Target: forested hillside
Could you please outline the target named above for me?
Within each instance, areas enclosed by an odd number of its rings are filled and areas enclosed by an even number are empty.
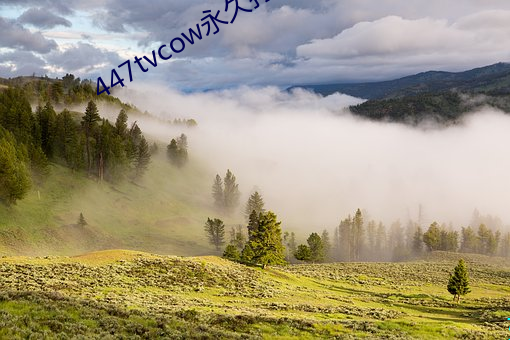
[[[510,63],[499,63],[459,73],[431,71],[418,74],[394,80],[380,82],[351,84],[311,85],[300,86],[323,95],[329,95],[336,92],[344,93],[369,100],[356,106],[351,106],[350,110],[353,114],[373,120],[400,122],[415,125],[425,121],[433,121],[444,124],[457,123],[465,113],[475,111],[485,107],[491,107],[510,113]]]
[[[184,172],[168,161],[166,153],[158,150],[165,146],[149,142],[135,121],[128,123],[128,114],[141,115],[140,111],[111,96],[97,96],[88,83],[67,75],[61,81],[42,78],[22,77],[6,81],[0,91],[0,190],[0,253],[15,254],[75,254],[81,252],[116,247],[143,249],[168,253],[196,254],[205,252],[209,248],[200,240],[191,242],[194,232],[204,222],[208,204],[188,191],[210,186],[200,167],[191,165]],[[116,119],[112,122],[104,118],[98,108],[106,105],[118,111]],[[170,124],[183,131],[197,124],[194,120],[175,119]],[[198,227],[187,232],[183,238],[183,230],[191,225]]]

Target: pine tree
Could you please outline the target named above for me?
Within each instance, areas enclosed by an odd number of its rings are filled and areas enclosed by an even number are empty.
[[[467,267],[463,259],[460,259],[457,266],[455,267],[453,275],[451,273],[450,275],[447,287],[448,292],[454,296],[454,301],[460,302],[460,296],[466,295],[470,292],[469,285],[469,280],[468,276]]]
[[[78,222],[77,224],[82,227],[87,226],[85,225],[89,225],[88,224],[85,219],[83,213],[80,213],[79,217]]]
[[[246,243],[245,246],[242,251],[241,256],[241,263],[248,264],[254,263],[253,262],[253,260],[255,255],[250,243]]]
[[[246,204],[245,211],[245,216],[248,221],[253,211],[255,211],[257,215],[263,212],[265,212],[264,206],[264,202],[261,195],[260,195],[258,191],[255,191],[249,198]]]
[[[340,245],[340,261],[353,261],[352,253],[351,248],[352,250],[352,219],[350,215],[346,219],[342,220],[338,228],[339,229]]]
[[[230,244],[226,246],[226,247],[223,254],[223,258],[233,261],[237,262],[240,261],[241,256],[237,247],[233,244]]]
[[[239,193],[238,185],[236,182],[236,178],[234,174],[228,169],[224,179],[224,205],[226,213],[232,213],[235,208],[239,205],[240,191]]]
[[[363,245],[363,237],[364,233],[363,226],[364,222],[363,221],[363,217],[360,209],[357,210],[353,219],[352,223],[353,249],[353,253],[355,262],[356,261],[360,260],[360,256]]]
[[[116,119],[115,126],[115,133],[119,136],[123,138],[127,137],[128,131],[128,123],[127,125],[128,119],[128,115],[127,115],[125,110],[121,109]]]
[[[243,232],[243,226],[239,225],[236,227],[232,227],[230,233],[230,244],[234,245],[240,252],[243,249],[246,242],[246,237],[244,233]]]
[[[22,149],[27,150],[23,147],[18,147],[13,136],[9,132],[4,130],[0,126],[0,201],[4,202],[7,205],[15,204],[17,200],[22,199],[28,191],[31,185],[30,173],[29,172],[26,165],[26,160],[23,156]]]
[[[138,150],[135,162],[135,179],[137,179],[141,178],[147,169],[149,164],[150,164],[151,155],[149,150],[149,146],[147,142],[143,136],[142,135],[140,142],[138,146]]]
[[[460,251],[466,253],[475,253],[480,248],[479,245],[479,241],[473,228],[469,227],[465,228],[464,227],[461,229],[462,241],[461,247]]]
[[[414,234],[413,239],[412,247],[414,254],[418,255],[421,254],[421,253],[423,249],[423,234],[422,230],[420,226],[418,226]]]
[[[282,243],[281,226],[280,228],[281,222],[277,222],[277,216],[273,213],[269,211],[269,212],[259,214],[258,223],[258,228],[253,232],[251,240],[247,244],[253,251],[254,255],[252,261],[255,264],[260,264],[264,269],[267,265],[278,264],[285,264],[284,253],[284,247]]]
[[[188,145],[186,134],[182,134],[178,139],[172,139],[170,143],[167,147],[167,155],[172,164],[179,168],[183,166],[187,163],[188,159],[188,153],[187,149]]]
[[[441,231],[437,222],[433,222],[430,226],[428,230],[424,233],[423,237],[423,241],[430,251],[438,250],[440,249],[441,241]]]
[[[212,187],[212,194],[214,201],[214,206],[220,211],[222,211],[224,207],[224,194],[223,183],[221,177],[217,174],[215,178],[215,180]]]
[[[310,262],[312,259],[312,253],[309,246],[302,244],[298,246],[296,251],[294,252],[294,256],[297,260],[302,261]]]
[[[329,233],[327,230],[323,230],[322,234],[321,235],[321,239],[323,244],[324,252],[324,261],[330,261],[332,258],[332,247],[330,239]]]
[[[88,173],[90,174],[92,167],[92,162],[90,146],[90,138],[92,134],[94,129],[97,125],[97,123],[100,119],[98,112],[97,106],[93,101],[89,101],[84,115],[82,119],[82,126],[84,130],[86,138],[86,143],[87,165]]]
[[[387,239],[386,228],[382,222],[379,222],[377,229],[376,246],[376,253],[378,254],[379,258],[383,257],[385,258],[386,257],[387,245]]]
[[[204,229],[209,240],[209,243],[215,246],[216,250],[219,251],[221,247],[224,243],[225,233],[225,226],[222,220],[216,218],[212,219],[208,218],[206,223]]]
[[[316,233],[312,233],[308,238],[307,241],[311,254],[310,260],[313,262],[317,263],[319,262],[323,262],[325,257],[325,251],[323,242],[320,236]]]
[[[258,215],[255,211],[251,211],[253,212],[250,214],[248,225],[247,227],[248,231],[248,240],[252,241],[255,234],[259,227],[259,220],[260,212]]]
[[[290,232],[285,232],[284,235],[283,239],[285,247],[285,257],[288,262],[290,262],[296,251],[297,246],[294,232],[288,233]]]

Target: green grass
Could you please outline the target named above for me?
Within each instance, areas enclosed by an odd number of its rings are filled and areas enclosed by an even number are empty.
[[[440,339],[444,338],[503,339],[509,335],[507,318],[510,314],[510,297],[504,287],[510,286],[510,263],[503,261],[495,265],[492,258],[466,255],[471,281],[472,292],[457,305],[446,290],[447,272],[456,265],[456,254],[439,254],[440,259],[408,263],[352,263],[297,265],[261,269],[247,267],[215,257],[199,257],[187,258],[156,255],[133,251],[111,250],[72,257],[33,258],[29,257],[5,257],[0,259],[0,337],[21,338],[33,333],[48,338],[75,335],[85,338],[117,337],[134,338],[228,338],[305,339],[334,337]]]
[[[192,162],[184,170],[179,170],[170,165],[162,154],[154,158],[147,174],[140,183],[134,184],[127,180],[114,184],[88,179],[84,173],[77,173],[56,164],[51,165],[49,174],[42,184],[35,185],[25,198],[12,207],[0,206],[0,254],[37,255],[72,255],[96,250],[118,248],[151,251],[166,254],[192,255],[214,253],[213,249],[209,246],[203,233],[203,225],[207,217],[218,216],[211,206],[210,188],[212,176],[203,168]],[[81,211],[89,225],[79,228],[76,224]]]

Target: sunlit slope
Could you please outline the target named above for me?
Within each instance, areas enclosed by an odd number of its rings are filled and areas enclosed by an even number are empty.
[[[75,172],[52,163],[50,173],[42,184],[34,186],[27,196],[15,206],[11,207],[0,206],[0,253],[9,254],[30,254],[37,255],[60,254],[67,255],[102,249],[121,248],[151,251],[166,254],[193,255],[210,253],[213,251],[206,242],[202,227],[206,218],[216,214],[211,208],[210,179],[203,169],[192,162],[184,168],[179,170],[169,164],[163,155],[156,155],[153,159],[149,170],[143,179],[135,184],[127,180],[114,184],[88,179],[85,174]],[[83,213],[88,225],[84,227],[77,225],[79,213]]]
[[[446,253],[440,254],[440,261],[404,263],[350,263],[303,265],[262,269],[248,267],[215,257],[185,258],[119,250],[97,252],[75,257],[30,258],[22,257],[0,258],[0,305],[2,325],[0,337],[33,335],[56,336],[80,336],[88,338],[104,338],[111,335],[129,337],[178,339],[183,338],[300,338],[379,338],[424,339],[465,338],[471,339],[502,338],[508,335],[506,319],[510,310],[509,290],[510,282],[510,268],[508,262],[496,265],[486,257],[466,256],[473,291],[457,305],[446,290],[447,277],[457,262]]]

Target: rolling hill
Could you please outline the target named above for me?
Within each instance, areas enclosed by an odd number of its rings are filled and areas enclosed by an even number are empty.
[[[312,85],[302,85],[294,86],[290,88],[305,88],[326,96],[336,92],[342,93],[357,97],[371,100],[376,99],[385,99],[396,98],[426,93],[434,93],[455,90],[459,92],[475,93],[510,94],[510,63],[498,63],[492,65],[461,72],[455,72],[429,71],[393,80],[379,82],[336,84]]]

